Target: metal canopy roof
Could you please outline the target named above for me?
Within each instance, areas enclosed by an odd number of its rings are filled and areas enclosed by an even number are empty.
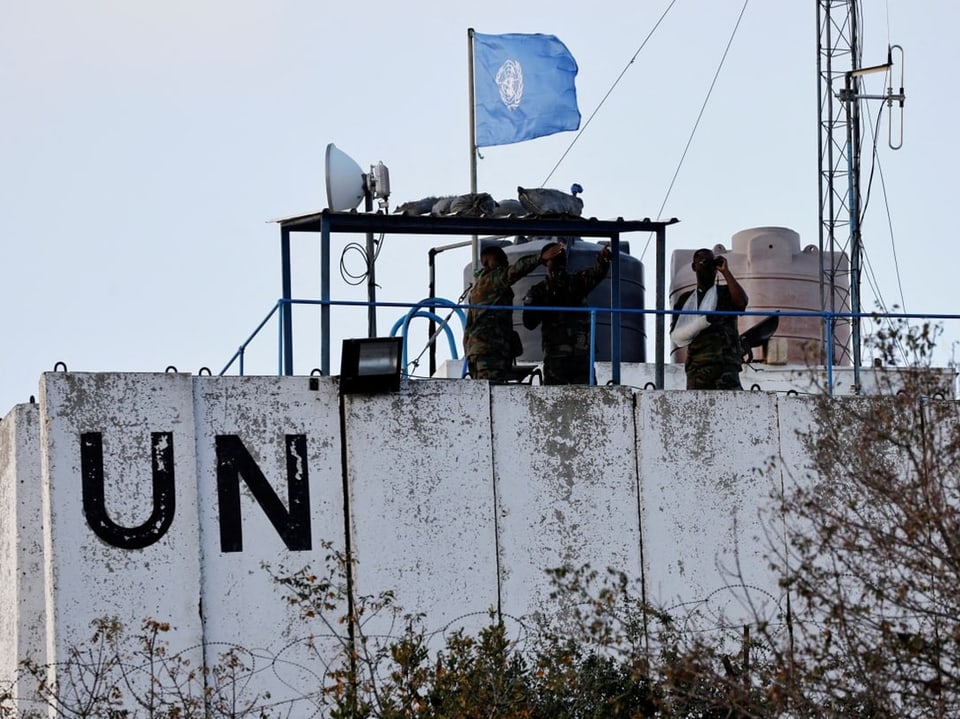
[[[665,276],[665,228],[679,221],[675,218],[664,220],[623,220],[599,220],[595,218],[523,217],[518,218],[408,215],[377,212],[335,212],[325,211],[277,219],[281,229],[283,304],[282,308],[283,374],[293,375],[292,300],[290,245],[290,234],[296,232],[319,233],[321,237],[321,370],[325,375],[330,373],[330,233],[342,233],[443,235],[556,236],[609,238],[613,255],[611,271],[611,310],[620,309],[619,282],[620,278],[619,255],[620,234],[631,232],[652,232],[656,234],[656,359],[656,386],[662,390],[663,383]],[[614,311],[611,326],[611,358],[613,383],[620,382],[620,314]]]
[[[275,220],[284,229],[295,232],[322,232],[324,223],[333,232],[382,232],[404,234],[468,234],[607,237],[628,232],[655,232],[677,222],[676,218],[655,221],[648,218],[641,220],[599,220],[595,218],[535,218],[531,217],[511,218],[444,216],[428,216],[378,213],[337,212],[325,211]]]

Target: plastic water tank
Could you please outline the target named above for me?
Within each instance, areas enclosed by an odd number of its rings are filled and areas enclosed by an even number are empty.
[[[801,249],[799,234],[791,229],[780,227],[758,227],[743,230],[732,235],[732,250],[727,250],[721,243],[710,248],[715,252],[725,256],[734,275],[749,295],[749,311],[808,311],[817,312],[821,311],[820,254],[816,246],[809,245]],[[816,317],[781,317],[774,337],[786,340],[786,362],[790,364],[806,364],[809,358],[819,363],[821,342],[822,320]],[[696,281],[691,265],[694,249],[674,251],[671,258],[670,308],[674,305],[680,294],[695,287]],[[835,303],[836,311],[849,311],[848,292],[848,260],[844,253],[825,253],[824,264],[827,271],[836,260]],[[839,323],[835,330],[834,365],[850,365],[849,345],[850,323]],[[757,316],[745,316],[738,321],[741,333],[764,318]],[[673,348],[671,358],[675,363],[684,361],[684,350]],[[827,296],[826,309],[830,310],[830,302]],[[759,359],[759,352],[754,350],[755,358]]]
[[[561,237],[521,237],[514,241],[482,241],[482,246],[495,245],[502,247],[511,263],[525,254],[538,254],[548,242],[563,242],[567,248],[567,268],[569,273],[592,267],[603,245],[577,238]],[[640,260],[629,255],[629,243],[620,242],[621,308],[644,309],[643,265]],[[621,360],[625,362],[645,362],[645,316],[641,313],[626,313],[621,315]],[[514,326],[523,340],[524,352],[518,361],[524,364],[542,361],[541,336],[540,329],[528,330],[522,325],[521,312],[517,310],[514,314]],[[597,328],[596,357],[599,361],[610,361],[610,315],[597,313]],[[529,288],[544,279],[547,268],[542,266],[513,285],[515,305],[520,305]],[[588,295],[587,304],[592,307],[610,307],[611,280],[609,276]],[[464,288],[473,280],[472,266],[468,264],[464,270]]]

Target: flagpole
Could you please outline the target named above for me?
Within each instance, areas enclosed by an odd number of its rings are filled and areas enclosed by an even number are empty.
[[[474,28],[468,28],[468,87],[469,109],[469,129],[470,159],[469,163],[470,175],[470,192],[475,194],[477,190],[477,164],[475,97],[474,41]],[[472,238],[472,267],[476,270],[479,266],[479,243],[478,238],[475,234]]]

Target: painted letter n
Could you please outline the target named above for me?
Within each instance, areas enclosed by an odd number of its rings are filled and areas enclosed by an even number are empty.
[[[217,483],[219,505],[221,552],[242,552],[243,544],[240,493],[240,480],[243,480],[288,549],[292,551],[306,551],[311,549],[310,507],[305,435],[286,435],[285,440],[289,510],[287,510],[237,435],[217,435],[216,439]]]

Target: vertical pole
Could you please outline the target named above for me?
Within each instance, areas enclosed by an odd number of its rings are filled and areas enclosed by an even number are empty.
[[[433,339],[438,330],[431,314],[429,321],[429,336],[431,339],[429,347],[429,376],[432,377],[436,374],[436,346]],[[428,258],[429,280],[428,296],[431,301],[431,309],[432,307],[432,301],[436,296],[436,275],[435,266],[436,248],[431,248],[428,253]]]
[[[828,396],[833,396],[833,361],[832,361],[834,350],[834,335],[832,332],[827,334],[827,350],[830,361],[826,362],[827,382]],[[834,326],[835,320],[833,313],[824,313],[829,317],[830,327]]]
[[[469,162],[470,176],[470,193],[477,193],[477,164],[475,96],[474,40],[474,28],[468,28],[468,88],[469,110],[469,134],[470,156]],[[473,269],[476,270],[479,266],[479,236],[473,235],[471,245],[472,251],[471,260]]]
[[[375,256],[376,252],[373,233],[367,232],[366,238],[367,278],[368,310],[368,337],[373,338],[377,336],[376,283],[375,278]],[[372,198],[369,189],[365,189],[365,211],[369,214],[373,209]]]
[[[859,127],[858,96],[859,79],[851,73],[846,73],[845,93],[847,108],[847,143],[849,226],[850,234],[850,279],[851,317],[854,385],[853,392],[859,394],[860,390],[860,366],[861,362],[860,341],[860,267],[861,241],[859,219]]]
[[[744,687],[749,690],[750,684],[750,632],[749,625],[745,624],[743,628],[742,664],[742,671]]]
[[[860,149],[861,143],[859,102],[860,78],[854,76],[849,100],[852,146],[850,150],[852,157],[852,193],[850,209],[851,226],[851,308],[854,314],[852,318],[852,338],[854,381],[854,390],[858,395],[861,391],[861,322],[860,318],[861,308],[861,246],[862,242],[859,218],[860,212]],[[857,3],[852,1],[849,8],[850,16],[850,39],[852,68],[860,67],[860,54]]]
[[[326,217],[321,217],[321,241],[320,246],[321,280],[321,371],[324,376],[330,376],[330,275],[330,230],[328,221]]]
[[[595,361],[596,330],[597,316],[596,310],[591,309],[589,313],[590,318],[589,345],[589,371],[588,384],[592,386],[596,384]]]
[[[292,297],[291,263],[290,242],[290,231],[281,225],[281,253],[282,275],[282,289],[283,303],[281,309],[281,322],[283,366],[283,375],[293,375],[293,344],[292,321],[292,305],[290,301]]]
[[[611,364],[612,380],[614,385],[621,385],[621,292],[620,239],[619,234],[613,234],[611,238],[612,267],[611,272],[611,297],[610,301],[611,311]]]
[[[665,322],[664,312],[665,308],[665,228],[659,226],[656,232],[656,302],[655,329],[655,387],[659,390],[664,389]]]

